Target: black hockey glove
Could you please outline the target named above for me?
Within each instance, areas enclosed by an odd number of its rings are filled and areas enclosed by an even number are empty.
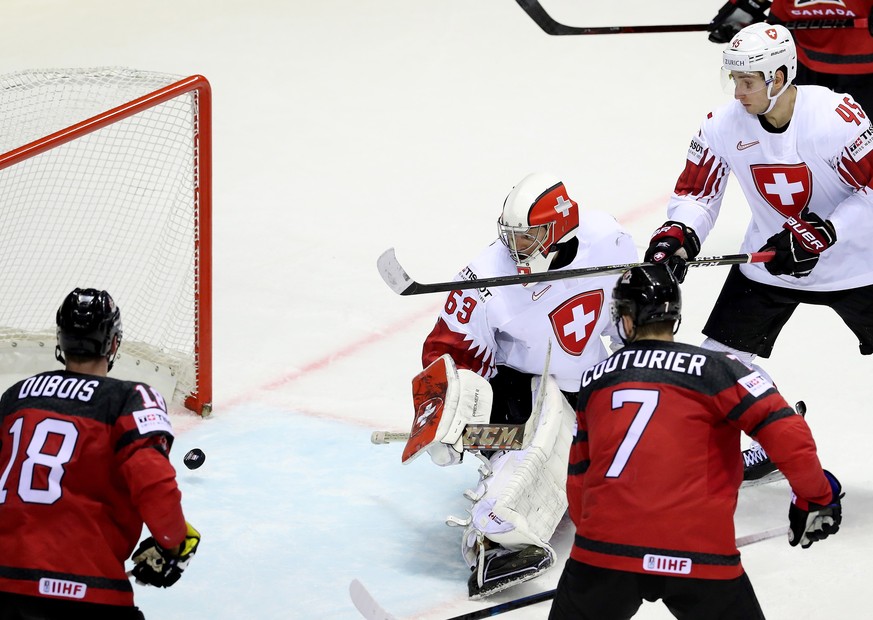
[[[132,555],[132,559],[135,565],[131,572],[139,584],[167,588],[177,582],[195,554],[200,541],[200,533],[186,521],[187,531],[185,540],[175,549],[171,550],[165,549],[156,543],[153,537],[149,537],[142,541]]]
[[[650,244],[644,255],[644,261],[659,264],[665,264],[681,284],[684,280],[688,269],[686,260],[695,258],[700,250],[700,241],[694,230],[677,221],[667,221],[654,232],[650,240]]]
[[[772,275],[790,275],[797,278],[808,276],[819,260],[819,254],[837,242],[835,229],[829,220],[824,220],[814,213],[807,212],[796,218],[790,216],[783,226],[783,230],[770,238],[760,251],[775,251],[775,257],[764,265]]]
[[[719,11],[709,24],[709,41],[717,43],[727,43],[743,28],[753,23],[761,22],[767,17],[766,12],[772,3],[768,0],[729,0]]]
[[[830,535],[838,533],[841,522],[841,500],[844,495],[839,482],[831,473],[826,470],[824,472],[830,484],[832,492],[832,498],[830,503],[826,505],[820,505],[797,498],[793,493],[789,511],[789,544],[796,547],[799,543],[803,549],[809,548],[814,542],[825,539]]]

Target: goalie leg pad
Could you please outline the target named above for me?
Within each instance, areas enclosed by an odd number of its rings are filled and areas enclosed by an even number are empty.
[[[415,416],[409,438],[402,454],[402,462],[407,464],[426,450],[437,465],[446,466],[460,462],[463,451],[463,432],[468,424],[486,424],[490,419],[493,395],[489,382],[478,374],[465,369],[458,370],[450,356],[445,354],[433,362],[413,379],[412,386]]]
[[[553,378],[546,377],[544,398],[532,442],[523,450],[512,450],[495,454],[492,458],[492,470],[482,477],[473,495],[479,498],[470,510],[472,519],[462,539],[462,554],[470,567],[475,568],[481,559],[482,537],[506,549],[518,551],[530,545],[545,549],[554,561],[555,554],[548,542],[567,509],[566,480],[570,445],[574,434],[575,414]]]

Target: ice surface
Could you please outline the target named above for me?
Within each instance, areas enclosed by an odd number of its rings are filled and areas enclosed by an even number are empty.
[[[424,282],[447,280],[496,236],[495,221],[506,192],[529,171],[546,170],[559,174],[583,209],[610,211],[631,229],[640,248],[664,217],[665,201],[683,165],[687,144],[706,112],[725,100],[718,79],[720,48],[700,33],[548,37],[510,0],[292,0],[111,2],[107,0],[6,0],[2,73],[31,68],[119,65],[178,74],[204,74],[214,86],[215,412],[211,420],[174,416],[178,435],[173,454],[188,517],[204,534],[201,549],[181,581],[168,591],[136,587],[137,601],[149,619],[356,619],[347,591],[350,580],[357,577],[399,618],[441,619],[485,606],[466,601],[466,571],[459,554],[459,532],[442,524],[446,515],[464,513],[462,491],[476,481],[475,460],[454,469],[437,469],[426,458],[401,467],[399,444],[372,446],[368,437],[373,429],[409,430],[412,376],[420,369],[420,348],[441,303],[441,296],[398,297],[379,279],[374,263],[391,246],[412,277]],[[764,364],[790,401],[805,399],[823,462],[841,478],[846,490],[844,526],[837,536],[802,552],[774,539],[743,549],[744,563],[769,618],[869,618],[873,508],[871,360],[860,356],[850,333],[831,311],[801,307]],[[565,23],[590,26],[707,23],[721,3],[620,1],[604,3],[551,0],[544,6]],[[781,483],[744,491],[736,523],[740,535],[784,524],[789,490]],[[679,339],[699,344],[701,328],[728,268],[691,271],[684,289],[686,314]],[[714,234],[704,243],[704,255],[735,253],[748,216],[737,186],[732,185]],[[555,587],[558,569],[499,595],[490,604]],[[185,470],[181,458],[192,446],[204,449],[208,461],[197,471]],[[547,603],[505,615],[506,618],[547,618]],[[556,545],[565,556],[572,534],[566,521],[556,535]],[[637,618],[670,618],[662,606],[646,604]]]

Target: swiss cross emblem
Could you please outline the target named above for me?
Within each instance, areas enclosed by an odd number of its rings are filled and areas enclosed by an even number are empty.
[[[565,218],[569,216],[570,210],[572,206],[572,203],[564,198],[565,197],[559,195],[557,199],[557,203],[555,207],[556,212],[560,214]]]
[[[765,32],[771,39],[776,40],[778,36],[778,34],[776,30],[772,28],[770,28],[765,31]]]
[[[763,164],[751,166],[751,172],[757,190],[770,206],[785,217],[796,216],[809,204],[812,192],[812,176],[811,172],[805,163],[790,165],[769,165]]]
[[[581,355],[594,331],[602,309],[604,300],[604,294],[602,290],[596,290],[579,294],[564,302],[548,315],[558,342],[563,350],[576,357]]]

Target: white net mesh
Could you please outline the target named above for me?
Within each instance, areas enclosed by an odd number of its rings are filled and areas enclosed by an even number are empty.
[[[197,257],[197,167],[196,163],[197,97],[193,90],[0,170],[0,353],[17,350],[10,367],[26,375],[30,369],[19,359],[27,341],[46,344],[33,349],[43,370],[54,366],[55,312],[66,294],[76,286],[109,290],[121,309],[125,336],[114,374],[150,382],[179,403],[196,388],[196,326]],[[99,68],[17,72],[0,77],[0,153],[7,153],[181,80],[177,76],[119,68]],[[147,367],[144,376],[128,376]]]

